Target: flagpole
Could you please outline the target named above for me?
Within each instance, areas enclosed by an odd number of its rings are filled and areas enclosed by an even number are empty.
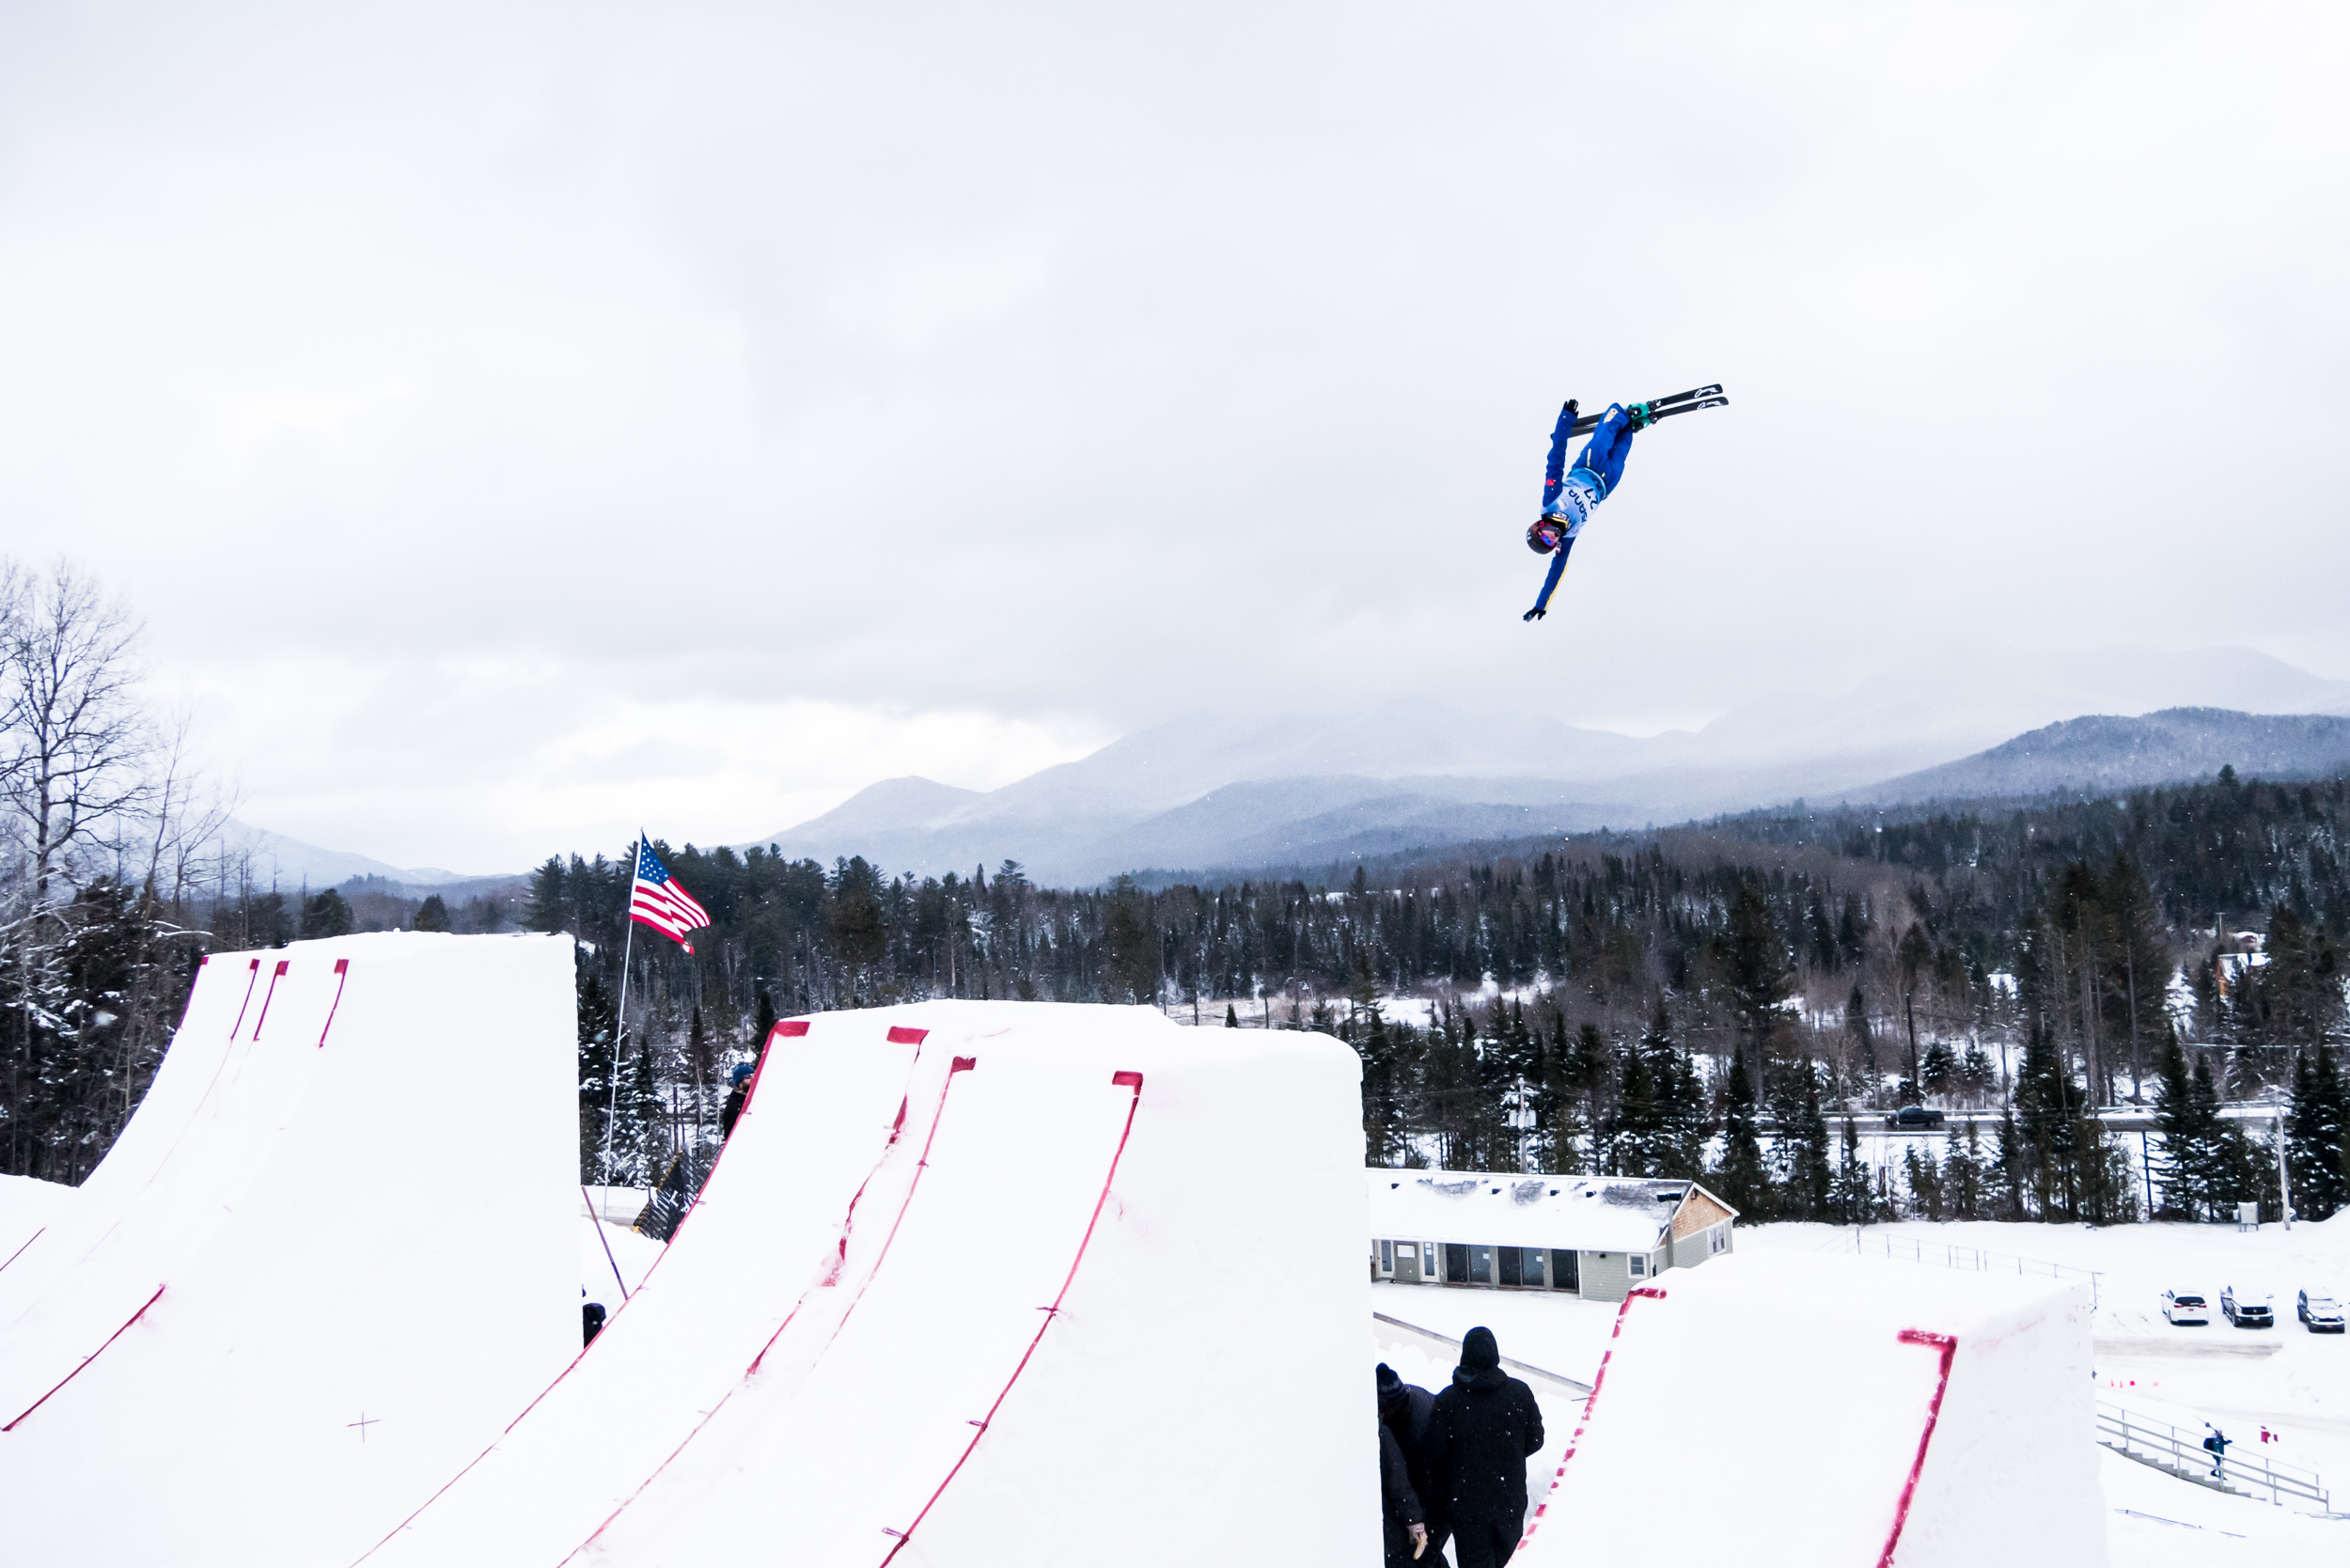
[[[644,836],[640,827],[639,839],[634,843],[628,869],[628,902],[624,905],[625,928],[622,977],[610,1068],[610,1099],[603,1157],[605,1198],[603,1220],[608,1221],[613,1134],[617,1117],[617,1090],[622,1042],[625,1036],[625,1013],[633,944],[634,917],[634,886],[642,860]]]

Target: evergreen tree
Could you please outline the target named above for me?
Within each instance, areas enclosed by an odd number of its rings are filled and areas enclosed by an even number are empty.
[[[575,954],[579,1117],[582,1182],[603,1184],[607,1180],[600,1166],[614,1086],[614,1044],[617,1027],[616,999],[600,976],[589,967],[584,949]]]
[[[2295,1209],[2299,1215],[2313,1220],[2325,1220],[2350,1204],[2350,1138],[2344,1138],[2350,1124],[2350,1101],[2333,1047],[2320,1046],[2305,1053],[2295,1075],[2287,1129],[2288,1164]]]
[[[1873,1188],[1870,1170],[1859,1157],[1859,1141],[1855,1119],[1847,1115],[1843,1120],[1840,1152],[1831,1196],[1833,1216],[1841,1223],[1859,1225],[1868,1223],[1874,1215]]]
[[[442,895],[434,892],[422,901],[412,921],[412,929],[418,932],[445,933],[450,929],[450,918],[448,910]]]
[[[762,1053],[773,1035],[775,1026],[778,1020],[776,1005],[767,988],[762,985],[758,989],[755,998],[755,1014],[752,1043],[755,1053]]]
[[[1752,1067],[1759,1072],[1780,1017],[1780,1008],[1789,994],[1790,979],[1785,942],[1772,916],[1767,900],[1754,882],[1741,879],[1731,899],[1721,946],[1732,1002],[1753,1048]]]
[[[1760,1142],[1756,1100],[1742,1046],[1733,1051],[1732,1060],[1723,1085],[1723,1152],[1710,1184],[1749,1223],[1758,1223],[1777,1216],[1768,1168]]]
[[[304,902],[302,912],[302,935],[306,940],[348,934],[353,928],[352,913],[348,902],[337,889],[327,888]]]
[[[560,856],[552,856],[532,873],[525,923],[527,929],[542,933],[558,933],[572,929],[572,906],[568,894],[566,870]]]
[[[1786,1217],[1815,1220],[1827,1218],[1833,1177],[1828,1146],[1829,1137],[1822,1110],[1817,1074],[1810,1062],[1799,1063],[1793,1075],[1798,1085],[1779,1121],[1780,1130],[1774,1148],[1784,1173],[1779,1201]]]
[[[1957,1136],[1950,1137],[1942,1164],[1942,1192],[1950,1218],[1966,1221],[1987,1217],[1988,1184],[1982,1166],[1976,1124],[1971,1119],[1965,1125],[1963,1142]]]
[[[1944,1218],[1941,1172],[1930,1149],[1913,1141],[1904,1145],[1904,1161],[1909,1213],[1935,1222]]]

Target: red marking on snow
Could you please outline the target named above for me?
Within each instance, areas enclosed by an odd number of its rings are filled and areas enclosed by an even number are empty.
[[[1936,1386],[1931,1400],[1916,1454],[1899,1499],[1892,1526],[1879,1560],[1878,1568],[1889,1568],[1909,1512],[1950,1379],[1957,1343],[1953,1336],[1904,1328],[1897,1335],[1901,1343],[1925,1345],[1938,1348],[1939,1371]]]
[[[984,1417],[969,1423],[979,1428],[942,1481],[902,1533],[891,1531],[898,1538],[879,1567],[888,1568],[979,1446],[1047,1332],[1057,1321],[1100,1220],[1138,1110],[1142,1074],[1135,1072],[1120,1072],[1113,1075],[1113,1086],[1133,1088],[1121,1134],[1088,1224],[1058,1294],[1050,1307],[1042,1309],[1045,1315],[1042,1323]]]
[[[241,1005],[239,1013],[228,1037],[233,1041],[242,1025],[242,1021],[250,1001],[250,993],[258,980],[258,976],[260,961],[257,957],[249,962],[248,989]]]
[[[749,1365],[743,1377],[704,1414],[638,1487],[609,1514],[590,1536],[563,1560],[566,1564],[588,1551],[627,1508],[638,1498],[760,1369],[765,1356],[795,1319],[814,1290],[836,1284],[840,1264],[838,1260],[824,1279],[801,1296]],[[879,1270],[919,1186],[956,1074],[976,1068],[976,1058],[953,1058],[945,1080],[922,1152],[895,1220],[859,1291],[835,1325],[832,1337],[836,1339]],[[885,1150],[853,1199],[839,1246],[840,1257],[845,1259],[847,1234],[853,1227],[855,1205],[902,1134],[907,1105],[903,1100]]]
[[[1664,1288],[1646,1286],[1633,1289],[1620,1305],[1619,1313],[1578,1424],[1562,1455],[1543,1502],[1539,1504],[1519,1543],[1521,1550],[1531,1540],[1547,1510],[1549,1500],[1563,1479],[1567,1465],[1574,1455],[1588,1428],[1626,1315],[1633,1301],[1643,1298],[1666,1299],[1668,1293]]]
[[[349,959],[337,959],[334,967],[334,973],[337,980],[337,987],[334,1002],[330,1006],[330,1011],[318,1043],[318,1047],[322,1048],[332,1026],[347,979]]]
[[[289,972],[290,961],[281,960],[276,964],[272,977],[272,982],[264,996],[264,1005],[257,1023],[253,1040],[258,1042],[262,1028],[265,1025],[267,1012],[273,999],[276,982]]]
[[[888,1031],[887,1038],[890,1043],[922,1044],[928,1033],[928,1029],[893,1026]]]
[[[406,1530],[434,1503],[497,1450],[504,1437],[510,1435],[562,1383],[586,1356],[595,1342],[604,1341],[636,1296],[643,1295],[662,1263],[666,1260],[694,1211],[690,1208],[687,1215],[682,1218],[677,1231],[673,1231],[670,1244],[665,1247],[646,1272],[634,1293],[624,1297],[622,1307],[608,1318],[603,1331],[598,1334],[595,1341],[587,1342],[559,1373],[526,1404],[501,1432],[498,1440],[494,1440],[428,1497],[390,1531],[352,1564],[352,1568],[357,1568],[394,1538]],[[738,1115],[737,1129],[743,1125],[742,1119],[749,1115],[756,1098],[756,1090],[767,1060],[767,1051],[762,1049],[760,1060],[754,1071],[750,1090],[746,1091],[744,1107]],[[663,1463],[663,1468],[682,1450],[685,1445],[731,1396],[734,1390],[730,1389],[712,1408]],[[906,1114],[906,1101],[902,1098],[887,1143],[873,1168],[877,1171],[889,1148],[896,1143],[901,1132]],[[778,1022],[768,1042],[769,1046],[777,1036],[806,1034],[808,1026],[806,1020]],[[759,1354],[761,1358],[792,1320],[807,1298],[804,1294]],[[711,1175],[704,1183],[704,1191],[714,1178],[719,1165],[723,1162],[725,1148],[722,1144],[719,1156],[713,1161]],[[909,1066],[909,1073],[920,1061],[920,1053],[917,1047],[913,1062]],[[759,1360],[755,1358],[745,1377],[758,1369]],[[650,1485],[653,1477],[649,1477],[643,1485]],[[616,1510],[611,1517],[616,1518],[619,1510]],[[870,1180],[872,1172],[869,1172],[867,1182]],[[642,1493],[644,1486],[640,1485],[637,1492]],[[863,1190],[862,1184],[859,1189],[860,1196]],[[698,1199],[694,1207],[698,1208]],[[612,1521],[607,1517],[606,1526]],[[950,1073],[948,1082],[953,1080]],[[944,1097],[942,1093],[942,1113]]]
[[[39,1229],[4,1262],[0,1262],[0,1270],[4,1270],[26,1250],[45,1231],[46,1226]]]
[[[796,1038],[807,1035],[810,1026],[807,1020],[793,1020],[777,1022],[771,1030],[770,1042],[776,1038]]]
[[[143,1306],[97,1349],[85,1357],[62,1379],[47,1392],[5,1426],[0,1426],[0,1433],[11,1432],[69,1383],[143,1317],[164,1292],[165,1287],[161,1285]]]

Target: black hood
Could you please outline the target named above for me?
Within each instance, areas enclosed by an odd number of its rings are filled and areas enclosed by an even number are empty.
[[[1488,1327],[1479,1326],[1471,1329],[1463,1341],[1460,1362],[1453,1374],[1453,1384],[1464,1388],[1483,1392],[1500,1388],[1508,1379],[1500,1371],[1496,1339]]]
[[[1379,1363],[1375,1372],[1378,1402],[1383,1410],[1399,1405],[1405,1398],[1405,1387],[1397,1373],[1386,1363]]]

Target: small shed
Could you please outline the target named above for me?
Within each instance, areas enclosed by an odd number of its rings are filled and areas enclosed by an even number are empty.
[[[1568,1292],[1594,1300],[1620,1301],[1637,1285],[1669,1268],[1693,1266],[1731,1249],[1736,1211],[1692,1181],[1604,1177],[1508,1175],[1377,1168],[1367,1170],[1371,1225],[1371,1263],[1372,1279],[1406,1283]]]

